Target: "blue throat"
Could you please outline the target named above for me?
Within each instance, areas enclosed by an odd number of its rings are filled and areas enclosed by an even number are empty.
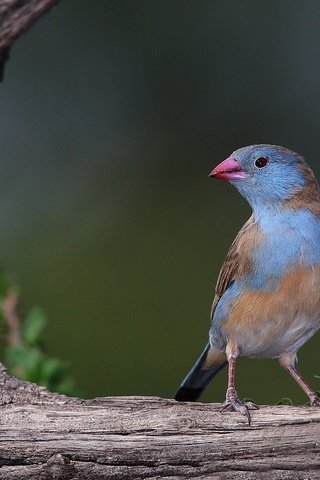
[[[254,210],[254,218],[261,228],[261,232],[264,236],[265,240],[252,255],[253,264],[257,266],[252,276],[248,279],[252,287],[257,288],[268,285],[271,289],[276,286],[277,280],[291,270],[300,267],[310,267],[320,263],[320,219],[312,214],[309,210],[302,209],[298,211],[269,208]]]

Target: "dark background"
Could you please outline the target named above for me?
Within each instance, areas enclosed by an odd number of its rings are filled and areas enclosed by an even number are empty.
[[[140,0],[63,1],[14,45],[0,92],[0,147],[0,254],[2,267],[13,274],[22,289],[25,309],[38,303],[49,313],[48,352],[69,362],[80,387],[87,396],[133,394],[171,396],[206,342],[211,301],[218,272],[231,241],[250,213],[245,201],[226,182],[215,182],[206,177],[213,167],[240,146],[255,143],[277,143],[301,152],[319,175],[320,39],[320,2],[291,0],[274,2],[201,0]],[[300,403],[307,400],[274,360],[242,360],[238,368],[239,394],[263,403],[275,402],[285,395]],[[320,385],[313,375],[320,372],[318,334],[300,351],[300,369],[317,389]],[[219,401],[223,399],[226,379],[223,371],[203,399]]]

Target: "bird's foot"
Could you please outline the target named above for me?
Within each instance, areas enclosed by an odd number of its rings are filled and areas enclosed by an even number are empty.
[[[310,406],[320,406],[320,397],[317,395],[315,394],[309,397],[310,399]]]
[[[236,411],[247,417],[248,423],[250,427],[251,424],[250,410],[256,410],[260,408],[253,402],[244,402],[240,400],[235,390],[228,390],[227,393],[225,402],[223,403],[223,407],[221,411]]]

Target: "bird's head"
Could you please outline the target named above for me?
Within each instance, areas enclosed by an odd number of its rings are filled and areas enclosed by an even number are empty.
[[[232,153],[232,155],[213,169],[209,176],[215,178],[224,179],[230,181],[239,191],[254,209],[266,205],[275,206],[283,204],[301,193],[306,192],[310,197],[310,189],[315,192],[313,194],[319,196],[319,188],[312,171],[302,156],[292,151],[280,146],[268,145],[263,144],[261,145],[254,145],[241,148]]]

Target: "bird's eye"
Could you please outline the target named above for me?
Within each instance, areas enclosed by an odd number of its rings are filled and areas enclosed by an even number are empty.
[[[255,162],[255,166],[258,168],[263,168],[267,165],[268,161],[269,160],[265,157],[262,157],[258,158]]]

